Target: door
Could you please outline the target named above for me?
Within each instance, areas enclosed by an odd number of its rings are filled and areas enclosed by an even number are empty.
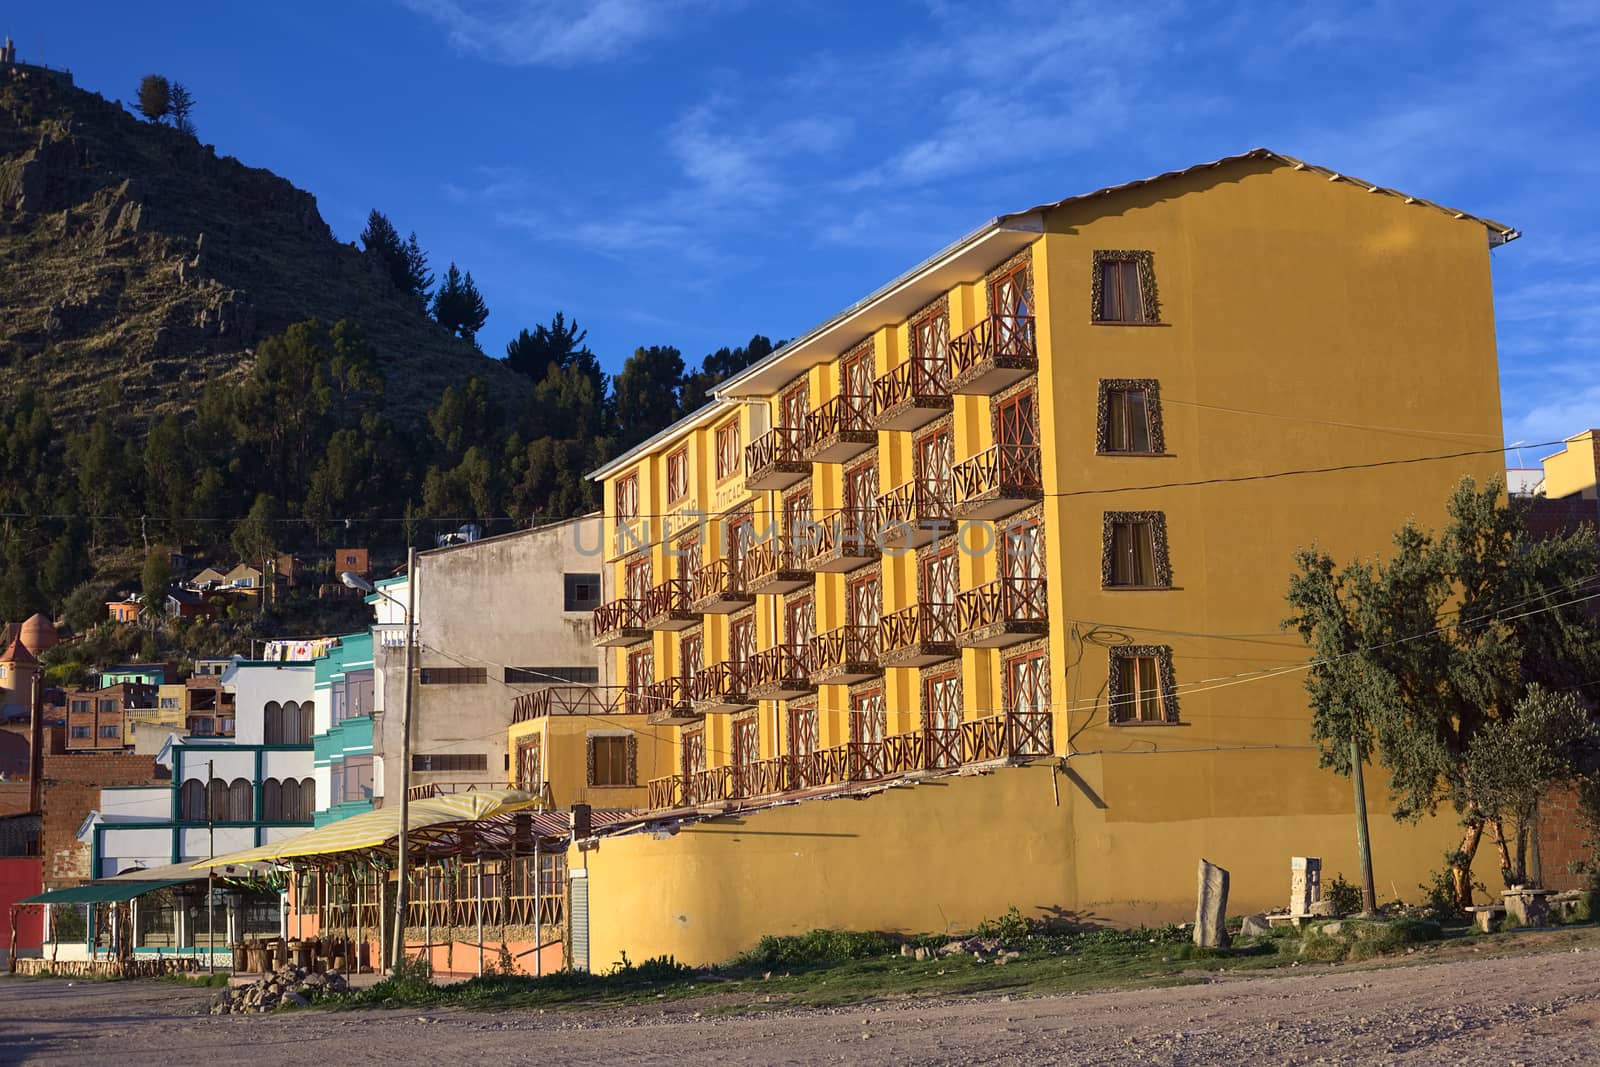
[[[885,773],[883,744],[886,733],[886,711],[882,689],[854,695],[852,699],[851,738],[856,747],[855,760],[855,773],[864,778],[878,778]]]
[[[1045,615],[1043,593],[1044,566],[1039,525],[1034,522],[1022,522],[1006,528],[1004,535],[1006,598],[1006,614],[1009,619],[1043,619]]]
[[[957,628],[956,605],[959,588],[958,563],[955,543],[950,543],[923,559],[923,580],[926,609],[930,620],[926,639],[932,642],[954,643]]]
[[[843,403],[847,410],[842,428],[850,430],[870,430],[871,399],[873,394],[874,370],[871,347],[845,361],[842,373]]]
[[[931,392],[943,393],[948,391],[948,321],[942,308],[917,321],[912,331],[914,369],[913,373],[917,381],[916,392],[920,394]]]
[[[755,656],[755,621],[751,616],[730,623],[730,661],[740,668]],[[742,690],[743,682],[742,676],[737,682]]]
[[[817,712],[815,708],[790,709],[789,714],[790,751],[796,776],[796,785],[802,788],[813,785],[821,784],[812,757],[820,746],[820,736]]]
[[[641,605],[652,584],[652,567],[650,559],[642,559],[628,564],[625,574],[626,598]]]
[[[847,637],[848,642],[846,659],[853,661],[876,661],[878,642],[877,632],[881,614],[881,584],[878,576],[874,575],[848,583],[846,607],[847,623],[855,629]]]
[[[919,481],[924,491],[934,500],[948,503],[951,499],[951,486],[955,462],[952,432],[947,428],[921,438],[918,443],[917,462]]]
[[[1027,264],[1021,264],[993,280],[990,289],[990,310],[994,318],[999,350],[1004,352],[1027,338],[1032,313],[1027,290]]]
[[[691,589],[695,578],[701,570],[703,559],[701,538],[697,535],[680,540],[677,545],[678,559],[677,565],[679,576],[684,582],[686,590]]]
[[[793,428],[804,428],[809,414],[808,389],[806,384],[802,382],[784,393],[781,400],[781,426]]]
[[[928,757],[932,767],[952,767],[961,763],[961,685],[959,672],[952,671],[928,679],[924,696],[924,723],[928,739]]]
[[[809,671],[811,639],[815,636],[815,602],[808,596],[790,602],[785,606],[786,642],[794,656],[796,676],[803,677]]]
[[[681,772],[685,777],[692,778],[706,769],[706,755],[705,738],[703,729],[682,731]]]
[[[743,795],[750,795],[752,783],[749,768],[760,759],[759,732],[757,720],[753,715],[733,721],[733,761],[737,790]]]

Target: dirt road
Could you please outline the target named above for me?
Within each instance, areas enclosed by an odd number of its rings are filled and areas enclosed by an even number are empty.
[[[51,980],[0,980],[0,1063],[96,1063],[118,1067],[210,1061],[261,1064],[521,1064],[714,1062],[720,1064],[806,1064],[823,1062],[940,1063],[1244,1064],[1257,1062],[1379,1064],[1600,1063],[1600,953],[1588,937],[1578,947],[1503,958],[1470,955],[1435,963],[1264,977],[1223,978],[1204,985],[1055,997],[905,1001],[840,1010],[696,1019],[693,1001],[662,1011],[635,1008],[486,1014],[447,1010],[214,1017],[202,1014],[212,993],[157,982],[79,983]]]

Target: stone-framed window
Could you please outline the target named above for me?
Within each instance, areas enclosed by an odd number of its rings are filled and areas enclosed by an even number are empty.
[[[1094,250],[1091,283],[1091,317],[1095,323],[1128,324],[1154,324],[1160,322],[1160,310],[1153,263],[1153,253],[1147,250]]]
[[[615,787],[632,787],[637,785],[637,738],[633,733],[624,731],[594,731],[587,734],[586,742],[587,785],[598,788]]]
[[[1109,649],[1109,722],[1114,725],[1171,724],[1180,722],[1171,647],[1155,645],[1120,645]]]
[[[1170,588],[1173,579],[1164,511],[1114,512],[1104,512],[1103,528],[1102,583],[1106,589],[1139,589]]]
[[[1164,455],[1166,451],[1158,379],[1100,379],[1098,394],[1096,452],[1108,455]]]

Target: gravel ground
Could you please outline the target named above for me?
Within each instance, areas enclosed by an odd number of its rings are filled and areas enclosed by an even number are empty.
[[[0,979],[0,1063],[101,1063],[124,1067],[201,1061],[261,1064],[427,1063],[560,1064],[592,1062],[762,1064],[835,1062],[932,1063],[1240,1064],[1253,1062],[1363,1064],[1548,1064],[1600,1062],[1600,937],[1555,935],[1528,939],[1532,953],[1499,957],[1464,952],[1436,962],[1219,979],[1193,986],[1060,996],[900,1001],[855,1008],[698,1018],[692,1000],[670,1009],[615,1007],[589,1014],[573,1011],[479,1013],[445,1010],[210,1017],[202,1014],[213,992],[154,982],[96,983]]]

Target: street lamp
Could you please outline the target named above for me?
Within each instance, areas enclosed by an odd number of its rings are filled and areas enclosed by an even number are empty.
[[[375,594],[391,602],[405,613],[406,630],[405,651],[405,676],[402,705],[401,784],[397,864],[396,923],[390,970],[397,970],[405,957],[405,929],[408,905],[409,772],[411,760],[411,715],[415,644],[414,610],[416,594],[415,549],[408,547],[407,564],[407,602],[403,604],[365,578],[350,571],[340,572],[340,581],[347,587],[369,594]],[[431,944],[427,948],[429,963],[431,968]]]

